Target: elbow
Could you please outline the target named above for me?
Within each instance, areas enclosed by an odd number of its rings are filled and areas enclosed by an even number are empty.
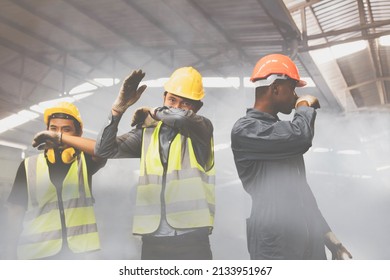
[[[98,148],[97,150],[95,146],[94,152],[94,156],[97,157],[102,158],[106,158],[107,154],[108,153],[105,153],[101,152]]]
[[[310,147],[312,147],[312,138],[306,138],[302,140],[301,143],[302,150],[306,151],[305,152],[309,150]]]
[[[307,147],[308,150],[312,145],[312,139],[314,138],[310,137],[307,137],[303,140],[305,141],[302,141],[305,147]]]
[[[108,159],[113,158],[115,153],[111,153],[107,152],[103,153],[98,153],[96,151],[94,156],[101,159]]]
[[[301,129],[299,133],[298,134],[298,138],[300,142],[301,142],[303,146],[307,147],[308,150],[312,145],[312,143],[314,136],[314,130],[308,128],[306,129]]]
[[[300,151],[302,151],[306,152],[312,146],[312,142],[313,138],[310,134],[306,133],[300,133],[302,134],[297,134],[292,140],[290,137],[291,143],[295,143],[296,148]]]
[[[107,149],[102,149],[97,145],[96,144],[94,151],[94,156],[102,159],[106,159],[113,158],[117,151],[117,148]]]

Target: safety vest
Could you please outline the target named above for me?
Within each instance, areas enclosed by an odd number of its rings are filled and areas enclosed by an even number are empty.
[[[50,180],[49,169],[43,153],[35,156],[30,157],[25,160],[28,194],[28,207],[24,218],[23,229],[19,242],[18,249],[18,259],[37,259],[52,256],[61,251],[63,245],[60,212],[56,188]],[[88,181],[87,170],[84,154],[82,152],[71,165],[62,185],[62,196],[67,237],[67,242],[70,250],[75,253],[85,252],[99,249],[100,245],[92,199]]]
[[[133,233],[141,235],[155,232],[159,227],[161,216],[162,202],[165,203],[166,217],[168,224],[175,229],[186,229],[204,227],[212,228],[214,222],[215,210],[215,175],[213,151],[213,144],[211,139],[211,155],[210,157],[211,169],[206,171],[198,162],[196,158],[191,139],[178,133],[170,144],[168,156],[167,166],[163,166],[160,156],[159,134],[162,122],[159,122],[155,128],[145,128],[143,132],[142,152],[141,152],[139,185],[137,186],[135,215],[133,219]]]

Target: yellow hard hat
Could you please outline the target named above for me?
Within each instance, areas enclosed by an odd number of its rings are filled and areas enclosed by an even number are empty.
[[[201,100],[204,96],[204,92],[201,74],[197,70],[192,67],[183,67],[174,71],[170,78],[164,85],[165,91],[181,97],[187,98],[193,100]]]
[[[83,126],[82,121],[78,108],[73,104],[69,102],[60,102],[58,103],[52,107],[48,108],[44,111],[44,121],[47,126],[49,121],[50,116],[57,113],[61,113],[66,114],[71,116],[79,122],[81,129]]]

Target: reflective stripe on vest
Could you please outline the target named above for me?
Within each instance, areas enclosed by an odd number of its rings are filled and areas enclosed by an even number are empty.
[[[161,195],[165,177],[165,186],[164,197],[166,212],[166,218],[169,225],[177,229],[184,229],[204,227],[208,227],[212,228],[214,222],[215,208],[215,170],[213,165],[211,169],[207,171],[197,162],[191,139],[178,133],[170,145],[168,157],[168,165],[165,171],[160,157],[159,136],[160,129],[162,122],[159,122],[155,128],[148,128],[144,129],[143,136],[141,160],[139,185],[137,186],[136,203],[136,209],[133,224],[133,234],[147,234],[156,231],[160,223],[161,217]],[[213,145],[211,141],[211,158],[213,164]]]
[[[23,259],[37,259],[52,256],[58,253],[63,246],[61,221],[56,188],[51,181],[48,166],[45,158],[43,154],[39,154],[25,160],[28,194],[28,207],[24,218],[23,229],[19,242],[18,251],[18,258]],[[67,242],[70,250],[75,253],[85,252],[99,249],[100,245],[92,199],[88,181],[87,170],[84,154],[82,152],[72,164],[63,182],[62,191],[62,196],[67,237]]]

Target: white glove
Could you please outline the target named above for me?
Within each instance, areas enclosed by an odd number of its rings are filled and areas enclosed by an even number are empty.
[[[309,95],[303,95],[305,96],[300,96],[297,100],[295,104],[295,108],[297,108],[299,103],[303,101],[306,101],[308,103],[309,107],[316,109],[320,108],[320,105],[318,99],[316,97]]]

